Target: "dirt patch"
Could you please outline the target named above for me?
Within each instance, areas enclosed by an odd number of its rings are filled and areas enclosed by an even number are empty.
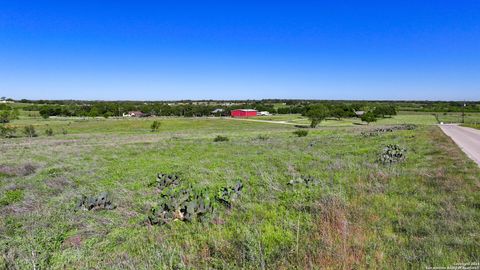
[[[63,191],[68,187],[75,187],[75,184],[69,179],[63,176],[59,176],[57,177],[56,177],[45,180],[45,184],[50,188],[56,193],[59,193]]]
[[[81,235],[76,235],[67,238],[63,241],[62,246],[64,249],[69,248],[78,248],[82,246],[83,240]]]
[[[32,174],[35,173],[39,166],[31,163],[26,163],[26,164],[19,166],[0,165],[0,174],[3,174],[9,176],[27,176]]]

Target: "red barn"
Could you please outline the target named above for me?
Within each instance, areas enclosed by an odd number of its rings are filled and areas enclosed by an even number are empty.
[[[231,116],[234,117],[248,117],[257,116],[257,111],[253,109],[236,109],[231,111]]]

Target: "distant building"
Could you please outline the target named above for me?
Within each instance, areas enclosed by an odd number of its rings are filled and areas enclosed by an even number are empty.
[[[127,113],[123,113],[123,117],[143,117],[145,114],[139,111],[130,111]]]
[[[231,116],[234,117],[250,117],[257,116],[257,111],[253,109],[236,109],[231,111]]]
[[[212,113],[215,114],[224,112],[224,109],[219,108],[214,110],[213,109]]]
[[[269,116],[270,114],[270,112],[266,111],[261,111],[256,113],[258,114],[256,115],[261,116]]]
[[[365,111],[355,111],[356,116],[359,117],[363,116],[365,113]]]

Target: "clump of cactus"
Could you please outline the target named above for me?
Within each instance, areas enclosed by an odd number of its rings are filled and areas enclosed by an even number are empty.
[[[151,185],[155,186],[161,190],[159,191],[163,190],[168,187],[175,187],[179,185],[180,183],[180,178],[178,175],[174,174],[163,174],[159,173],[158,175],[157,173],[157,177],[156,181],[151,184]]]
[[[100,209],[111,210],[116,208],[117,207],[112,204],[109,194],[106,192],[102,192],[99,196],[95,196],[89,197],[83,195],[81,199],[78,201],[76,209],[79,210],[93,210]]]
[[[391,132],[401,130],[413,130],[417,128],[417,126],[413,124],[405,124],[401,125],[398,125],[390,127],[386,127],[378,128],[372,130],[361,132],[361,135],[365,137],[369,137],[378,136],[383,133]]]
[[[185,189],[171,189],[162,194],[160,201],[156,206],[151,208],[150,213],[148,217],[150,224],[160,224],[158,225],[166,224],[172,221],[191,221],[196,218],[201,220],[205,217],[207,213],[211,212],[213,208],[206,190],[195,191],[192,187]]]
[[[219,189],[216,195],[215,199],[229,208],[230,208],[234,205],[233,204],[238,198],[241,194],[241,192],[243,188],[243,183],[239,182],[234,186],[229,186],[223,187]]]
[[[391,164],[399,162],[405,160],[406,156],[406,149],[401,147],[398,145],[390,144],[392,145],[387,145],[383,150],[379,158],[379,162],[383,164]]]
[[[307,186],[307,187],[319,185],[319,180],[311,176],[302,176],[299,178],[293,179],[288,182],[288,185],[297,185],[301,184]]]

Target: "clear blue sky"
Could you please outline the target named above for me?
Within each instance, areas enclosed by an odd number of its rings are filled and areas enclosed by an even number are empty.
[[[237,1],[233,5],[226,1],[12,1],[0,0],[0,95],[16,98],[45,99],[133,99],[137,100],[302,98],[311,99],[385,99],[480,100],[480,1]]]

